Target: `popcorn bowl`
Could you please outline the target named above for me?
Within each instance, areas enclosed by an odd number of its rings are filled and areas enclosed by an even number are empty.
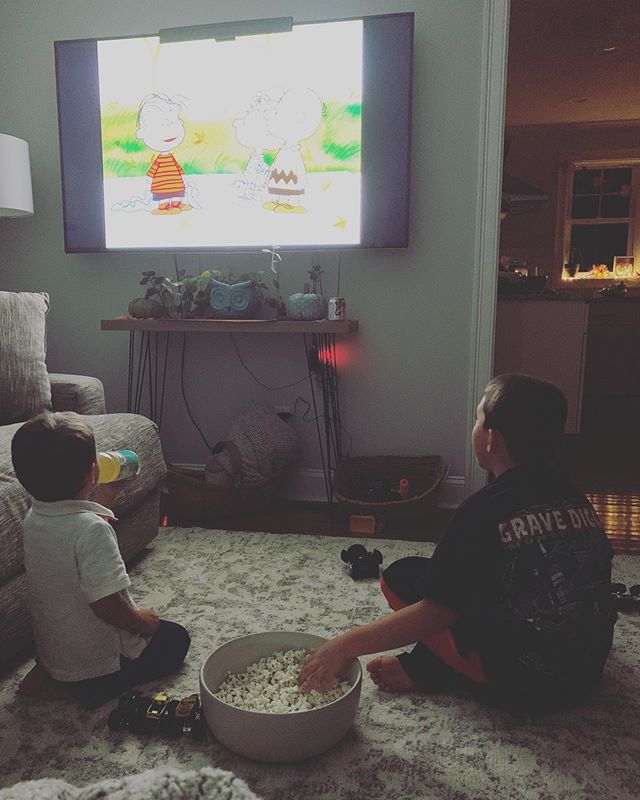
[[[353,660],[340,677],[351,685],[350,689],[336,700],[310,710],[274,713],[241,709],[220,700],[216,693],[227,672],[240,673],[260,659],[278,652],[314,648],[326,641],[322,636],[300,632],[275,631],[248,635],[227,642],[213,651],[205,660],[200,671],[200,693],[203,713],[211,733],[222,744],[236,754],[250,759],[267,762],[293,762],[319,755],[336,744],[342,739],[354,722],[361,692],[362,670],[358,660]]]

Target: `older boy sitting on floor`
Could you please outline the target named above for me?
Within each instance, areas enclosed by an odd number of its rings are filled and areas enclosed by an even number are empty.
[[[526,375],[500,375],[489,383],[478,407],[471,440],[478,463],[496,478],[461,505],[431,558],[402,558],[383,573],[382,590],[396,613],[344,633],[319,647],[309,658],[298,678],[303,687],[323,689],[352,658],[417,643],[412,652],[375,658],[366,666],[381,691],[435,691],[464,686],[501,705],[516,709],[551,710],[582,702],[598,684],[611,647],[616,616],[610,592],[612,548],[588,499],[562,475],[556,463],[568,409],[565,396],[553,384]]]

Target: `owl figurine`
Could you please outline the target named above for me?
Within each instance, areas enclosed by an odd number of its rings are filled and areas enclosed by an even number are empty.
[[[211,278],[210,304],[213,310],[213,317],[221,319],[253,319],[260,305],[260,297],[252,280],[234,284],[228,284]]]

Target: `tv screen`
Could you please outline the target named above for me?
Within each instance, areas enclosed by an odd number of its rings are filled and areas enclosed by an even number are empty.
[[[409,174],[413,13],[291,25],[288,31],[247,35],[224,41],[211,38],[161,42],[159,35],[55,42],[55,51],[66,252],[250,250],[276,246],[287,250],[408,246]]]

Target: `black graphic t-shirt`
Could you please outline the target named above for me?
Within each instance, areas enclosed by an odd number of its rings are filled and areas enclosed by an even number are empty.
[[[459,508],[433,555],[431,577],[424,595],[461,615],[453,630],[460,649],[480,651],[490,684],[499,685],[507,693],[526,696],[580,693],[598,683],[610,648],[616,615],[612,605],[610,589],[612,549],[596,513],[584,494],[559,474],[517,467],[508,471],[464,502]]]

